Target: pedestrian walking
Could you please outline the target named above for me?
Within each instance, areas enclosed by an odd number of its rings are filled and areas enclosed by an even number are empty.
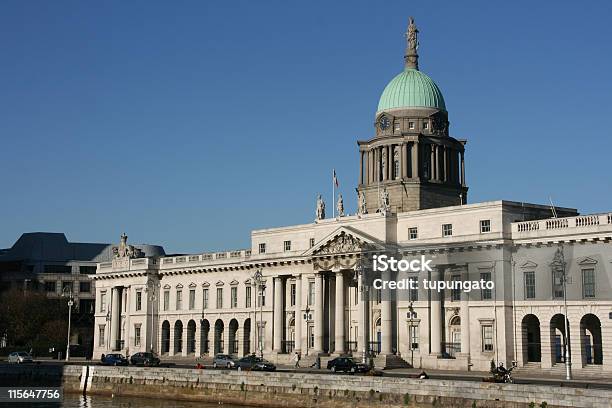
[[[294,355],[293,359],[294,361],[294,368],[300,368],[300,356],[298,352],[295,352]]]

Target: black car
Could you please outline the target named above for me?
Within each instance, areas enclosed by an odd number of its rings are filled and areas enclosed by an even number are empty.
[[[148,352],[137,352],[131,356],[130,361],[132,365],[155,366],[159,366],[160,360],[154,353]]]
[[[276,371],[276,366],[270,362],[257,356],[251,355],[242,358],[235,363],[235,365],[239,371],[245,370],[260,371]]]
[[[116,353],[112,353],[114,354],[108,354],[104,355],[104,353],[101,358],[101,364],[104,365],[122,366],[126,366],[128,365],[128,361],[122,354]]]
[[[359,373],[367,372],[369,369],[366,364],[356,362],[356,361],[349,357],[338,357],[328,361],[327,368],[333,372],[344,372]]]

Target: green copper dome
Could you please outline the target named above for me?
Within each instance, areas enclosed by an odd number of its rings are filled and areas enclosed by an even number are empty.
[[[433,80],[425,74],[414,68],[406,68],[403,72],[398,75],[387,85],[382,94],[379,101],[377,112],[394,109],[418,107],[433,108],[442,110],[446,110],[444,99],[440,90]]]

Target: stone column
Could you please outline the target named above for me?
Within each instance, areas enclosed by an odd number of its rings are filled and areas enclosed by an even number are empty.
[[[541,353],[541,368],[551,368],[554,363],[554,359],[553,352],[551,331],[550,322],[549,320],[540,320],[540,331]]]
[[[408,144],[405,143],[401,144],[401,166],[400,164],[401,172],[401,179],[403,180],[407,178],[407,173],[408,165],[407,160],[408,156],[407,151],[407,145]]]
[[[111,290],[111,310],[110,333],[110,350],[116,350],[117,346],[117,342],[119,338],[120,328],[120,317],[121,315],[119,301],[119,296],[120,296],[118,287],[113,287]]]
[[[315,276],[315,294],[314,317],[315,320],[314,325],[314,352],[319,353],[323,352],[324,328],[324,302],[323,279],[323,274],[317,273]]]
[[[281,277],[276,277],[274,280],[274,325],[273,329],[274,333],[274,340],[273,351],[277,353],[282,353],[283,330],[284,310],[284,279]]]
[[[442,146],[443,152],[443,170],[442,181],[447,182],[449,178],[448,173],[448,167],[449,169],[448,162],[448,153],[447,148],[446,146]]]
[[[342,354],[345,352],[345,320],[344,281],[344,276],[342,270],[335,273],[336,278],[335,283],[335,353]]]
[[[392,354],[393,326],[392,323],[392,306],[390,290],[385,288],[381,294],[382,297],[381,302],[381,355],[387,355]],[[389,281],[391,276],[389,271],[381,272],[381,277],[383,281]]]
[[[175,335],[175,328],[174,323],[176,322],[170,322],[169,344],[168,355],[171,356],[175,355],[175,341],[174,343]]]
[[[464,151],[462,151],[460,152],[461,170],[461,185],[464,186],[465,186],[465,168],[464,155]]]
[[[303,311],[302,310],[302,280],[301,275],[296,275],[296,293],[295,320],[295,340],[294,348],[296,352],[301,352],[302,342]]]
[[[360,185],[364,184],[363,170],[364,152],[362,151],[360,151],[360,158],[359,177],[359,183]]]
[[[469,293],[461,291],[461,295],[460,306],[461,342],[461,353],[469,358],[470,352],[470,329],[469,306]],[[469,280],[469,277],[467,267],[464,276],[464,281]]]
[[[373,174],[374,178],[373,183],[377,183],[379,179],[379,167],[380,169],[379,160],[379,148],[375,148],[373,151],[373,156],[374,163]]]
[[[440,294],[439,292],[430,290],[429,292],[431,297],[430,306],[431,320],[430,325],[431,329],[430,338],[430,347],[432,356],[439,356],[441,353],[441,307]],[[435,280],[439,280],[441,275],[442,270],[434,269],[434,272],[430,272],[430,281]]]
[[[419,177],[419,146],[418,141],[414,141],[411,147],[412,150],[411,159],[412,178],[414,179],[418,179]]]
[[[182,340],[182,344],[181,355],[185,357],[186,356],[188,355],[188,346],[189,348],[188,339],[188,331],[189,333],[188,324],[188,319],[187,322],[183,322]]]

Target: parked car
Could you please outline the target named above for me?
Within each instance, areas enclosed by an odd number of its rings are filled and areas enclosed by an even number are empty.
[[[213,360],[213,367],[215,368],[224,367],[230,369],[235,367],[235,361],[230,355],[224,354],[216,354]]]
[[[13,352],[8,355],[8,363],[17,364],[30,363],[34,362],[30,354],[26,352]]]
[[[327,368],[333,372],[348,372],[355,373],[359,372],[363,373],[368,371],[369,367],[365,364],[356,362],[356,361],[349,357],[336,357],[335,359],[329,360],[327,364]]]
[[[160,360],[154,353],[150,352],[137,352],[130,357],[130,362],[132,365],[155,366],[159,366]]]
[[[245,370],[260,371],[276,371],[276,366],[270,362],[262,358],[251,355],[242,358],[234,363],[239,371]]]
[[[114,354],[108,354],[104,355],[104,353],[101,358],[101,364],[104,365],[122,366],[126,366],[128,365],[128,361],[126,357],[125,358],[122,354],[116,353],[112,353]]]

